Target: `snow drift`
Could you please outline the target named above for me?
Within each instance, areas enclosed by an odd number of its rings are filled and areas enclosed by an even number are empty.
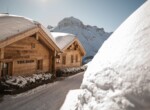
[[[150,50],[149,52],[150,46],[150,1],[145,1],[147,2],[137,10],[120,26],[102,46],[92,61],[89,65],[87,70],[85,73],[81,88],[83,91],[79,96],[78,105],[77,109],[80,110],[150,110]]]
[[[50,26],[47,27],[50,31],[55,32],[62,32],[69,33],[73,34],[77,36],[80,42],[81,42],[85,49],[87,54],[86,55],[85,57],[89,56],[93,56],[95,55],[102,44],[110,35],[112,33],[104,32],[106,31],[102,28],[99,28],[95,26],[85,25],[78,19],[77,19],[73,17],[67,17],[69,18],[65,18],[59,22],[57,26],[53,28],[54,27]]]

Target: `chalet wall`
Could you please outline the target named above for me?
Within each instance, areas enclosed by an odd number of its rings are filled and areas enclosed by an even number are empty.
[[[4,48],[4,59],[11,60],[10,62],[12,62],[12,75],[27,75],[35,73],[39,70],[41,70],[44,72],[47,72],[51,70],[52,64],[52,51],[46,47],[42,41],[36,39],[35,35],[28,37],[14,43]],[[41,66],[40,69],[38,69],[38,60],[42,62],[43,63],[39,64]]]
[[[60,55],[60,58],[59,63],[56,59],[56,69],[62,68],[73,67],[77,67],[81,66],[82,62],[82,57],[80,51],[76,50],[70,50],[68,51],[69,50],[66,51]],[[63,59],[64,55],[66,57],[65,64],[63,63]],[[78,56],[78,60],[76,62],[76,56]],[[73,63],[72,60],[71,55],[72,57],[73,55]]]

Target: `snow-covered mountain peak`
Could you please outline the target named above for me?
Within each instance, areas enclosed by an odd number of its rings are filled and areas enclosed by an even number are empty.
[[[58,25],[61,29],[61,27],[64,28],[62,27],[72,26],[83,27],[83,23],[78,19],[73,17],[67,17],[65,18],[58,23]]]

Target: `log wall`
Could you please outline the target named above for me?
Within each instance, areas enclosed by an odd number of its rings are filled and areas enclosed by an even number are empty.
[[[4,59],[11,59],[12,61],[12,75],[29,75],[37,72],[40,71],[46,72],[51,71],[52,63],[52,54],[53,54],[48,47],[46,47],[42,41],[39,40],[41,39],[37,39],[36,35],[34,35],[29,37],[28,37],[14,43],[4,48]],[[40,60],[42,64],[38,64],[38,61]],[[38,65],[40,65],[41,66],[39,70]]]
[[[80,49],[77,45],[78,44],[74,44],[74,43],[69,47],[64,51],[64,52],[59,55],[58,54],[59,58],[57,58],[56,59],[56,69],[62,68],[77,67],[81,66],[82,64],[82,57]],[[59,62],[58,60],[59,59]]]

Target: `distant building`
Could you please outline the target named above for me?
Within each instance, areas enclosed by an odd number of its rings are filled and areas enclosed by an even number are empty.
[[[55,65],[56,69],[64,68],[77,67],[78,67],[82,65],[82,57],[86,54],[85,50],[80,42],[75,35],[66,33],[51,32],[51,33],[54,38],[57,45],[61,51],[61,53],[57,53],[56,58],[56,67]]]
[[[69,67],[80,66],[82,62],[82,58],[85,54],[85,50],[84,49],[80,43],[76,38],[72,36],[73,37],[66,36],[68,37],[59,37],[54,39],[49,31],[45,28],[39,23],[30,19],[23,17],[5,14],[1,14],[0,17],[0,77],[11,76],[15,75],[15,76],[19,75],[24,76],[31,75],[35,73],[42,72],[51,72],[55,73],[55,69],[65,67]]]

